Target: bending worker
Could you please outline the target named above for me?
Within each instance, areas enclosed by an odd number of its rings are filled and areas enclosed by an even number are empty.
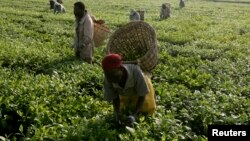
[[[122,115],[126,114],[128,120],[134,122],[137,116],[142,113],[146,113],[152,116],[156,108],[155,95],[153,87],[151,81],[149,77],[143,73],[139,66],[134,64],[122,64],[122,57],[118,54],[109,54],[104,57],[102,61],[102,67],[104,71],[105,78],[104,83],[104,99],[109,102],[113,102],[114,113],[116,121],[119,123],[123,122],[121,120]]]

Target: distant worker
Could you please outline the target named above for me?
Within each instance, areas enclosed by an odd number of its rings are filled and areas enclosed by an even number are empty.
[[[164,3],[163,5],[162,3],[160,14],[160,19],[166,19],[170,17],[170,4],[166,3]]]
[[[66,13],[66,11],[63,5],[57,2],[55,2],[54,5],[54,14],[62,13]]]
[[[54,6],[56,2],[62,4],[63,4],[63,1],[61,0],[50,0],[50,9],[54,9]]]
[[[138,12],[133,9],[130,10],[129,20],[132,21],[139,21],[140,20],[140,16],[139,12]]]
[[[179,7],[181,8],[185,7],[185,3],[184,0],[180,0]]]

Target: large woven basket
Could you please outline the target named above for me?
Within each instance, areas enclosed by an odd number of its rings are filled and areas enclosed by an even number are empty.
[[[107,54],[112,53],[117,53],[121,55],[123,59],[124,63],[135,63],[139,65],[144,72],[149,72],[154,69],[157,63],[158,56],[157,43],[156,34],[154,29],[147,23],[143,21],[132,21],[127,24],[121,27],[112,34],[108,43],[107,50]]]
[[[94,22],[94,36],[93,40],[94,38],[95,47],[99,47],[104,43],[105,39],[107,39],[110,32],[110,29],[106,26],[103,24],[101,24]]]

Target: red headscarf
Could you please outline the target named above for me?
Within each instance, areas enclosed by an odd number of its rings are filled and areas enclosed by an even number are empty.
[[[122,63],[122,57],[118,54],[109,54],[105,56],[102,61],[102,66],[103,70],[108,70],[115,69],[120,67]]]

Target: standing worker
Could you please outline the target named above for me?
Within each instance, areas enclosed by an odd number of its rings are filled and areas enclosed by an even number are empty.
[[[74,48],[76,57],[91,64],[92,64],[94,47],[94,43],[93,39],[94,33],[94,24],[92,19],[85,8],[85,7],[84,3],[80,2],[76,2],[75,4],[74,2],[74,12],[76,24],[75,34],[74,43]]]

